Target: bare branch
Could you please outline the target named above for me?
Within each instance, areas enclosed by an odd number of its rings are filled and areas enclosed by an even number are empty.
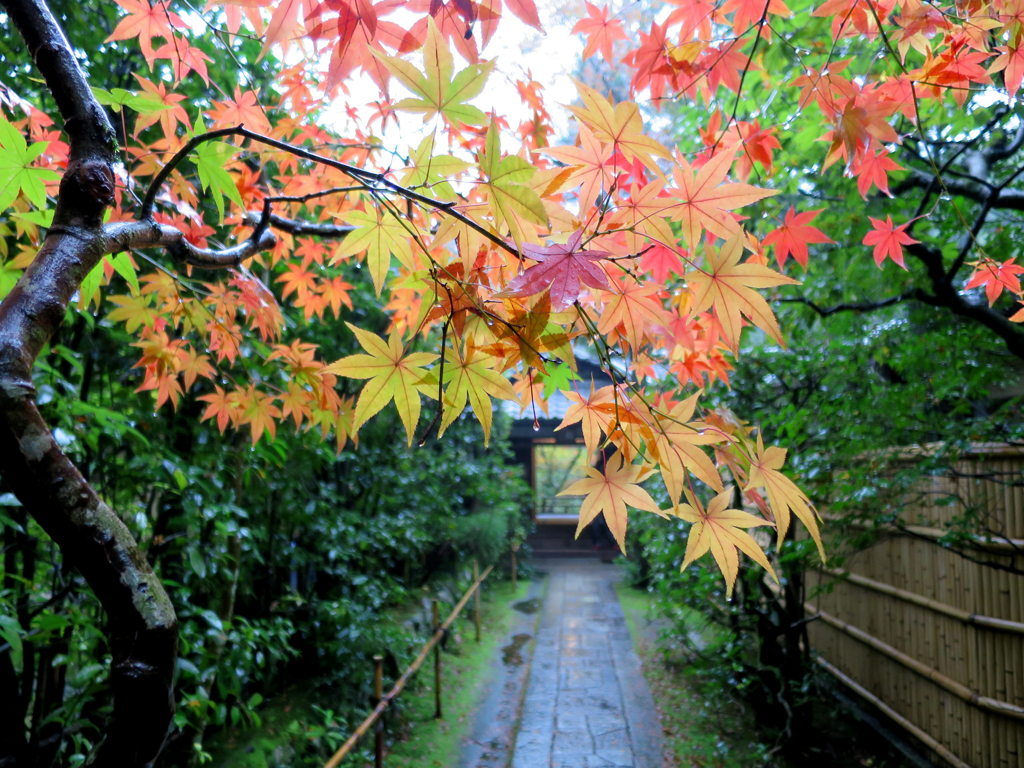
[[[337,225],[307,222],[283,217],[276,214],[271,214],[269,223],[271,227],[290,234],[300,236],[306,235],[327,238],[343,238],[356,229],[352,225]],[[246,222],[255,227],[260,219],[260,215],[251,211],[246,218]]]
[[[806,305],[822,317],[826,317],[843,312],[869,312],[888,307],[915,297],[913,291],[876,302],[858,303],[843,303],[826,308],[821,307],[810,300],[803,297],[796,297],[775,299],[776,303],[797,303]]]

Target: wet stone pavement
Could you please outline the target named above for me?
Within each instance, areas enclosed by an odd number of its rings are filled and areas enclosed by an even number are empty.
[[[613,584],[620,577],[616,568],[596,560],[545,560],[539,565],[550,574],[540,620],[520,723],[514,746],[512,768],[584,768],[614,766],[641,768],[659,768],[662,764],[661,726]]]

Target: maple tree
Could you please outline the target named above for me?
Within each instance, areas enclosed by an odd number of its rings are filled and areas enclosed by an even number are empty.
[[[469,404],[488,437],[493,398],[540,410],[555,390],[574,402],[562,425],[582,422],[587,447],[604,457],[570,492],[583,496],[580,526],[602,512],[623,548],[629,507],[693,522],[686,563],[710,550],[732,590],[739,549],[772,569],[749,527],[774,527],[779,547],[795,514],[821,548],[814,505],[781,471],[786,455],[726,410],[701,405],[700,394],[728,377],[746,336],[784,345],[784,335],[763,292],[797,284],[789,258],[813,275],[816,256],[807,248],[848,238],[884,269],[919,268],[914,285],[876,305],[913,298],[979,322],[1024,358],[1017,259],[990,256],[989,216],[1021,207],[1017,170],[994,182],[993,170],[1024,144],[1024,127],[1012,106],[1021,78],[1018,14],[1003,0],[936,7],[911,1],[833,0],[822,5],[734,0],[719,4],[679,0],[661,21],[647,21],[588,3],[574,30],[586,38],[583,52],[626,74],[628,93],[616,98],[578,81],[579,105],[568,105],[578,133],[559,147],[540,85],[528,77],[516,85],[532,116],[518,127],[475,104],[500,62],[484,56],[505,15],[542,28],[533,0],[501,2],[209,2],[204,11],[173,0],[118,0],[120,17],[105,43],[137,47],[151,72],[134,72],[138,90],[88,81],[57,21],[41,0],[4,0],[4,24],[18,30],[49,90],[30,100],[6,87],[0,94],[0,201],[14,222],[3,242],[0,318],[0,413],[5,479],[95,589],[113,617],[115,727],[101,760],[116,765],[145,764],[163,741],[174,660],[175,618],[160,584],[119,520],[63,453],[35,406],[31,365],[69,309],[123,324],[138,337],[140,392],[153,392],[155,408],[175,408],[187,396],[206,403],[202,419],[271,442],[284,421],[347,446],[369,419],[394,402],[410,445],[447,428]],[[914,214],[830,227],[799,195],[815,196],[813,173],[851,178],[860,196],[919,190]],[[366,353],[329,360],[311,339],[329,314],[348,326]],[[360,325],[350,295],[366,272],[389,318],[385,336]],[[694,141],[672,147],[645,128],[645,118],[659,111],[699,119]],[[345,120],[328,129],[324,117],[357,80],[374,84],[377,102],[345,106]],[[615,383],[598,391],[575,375],[577,354],[595,359]],[[425,135],[406,155],[387,145],[388,125],[413,125]],[[987,102],[1000,105],[980,131],[950,122]],[[960,232],[952,244],[921,230],[944,215]],[[659,479],[670,502],[663,510],[638,483]],[[218,74],[214,56],[235,59],[234,78]],[[750,511],[727,508],[732,486]],[[287,306],[301,309],[305,326],[288,322]],[[916,164],[908,170],[892,157],[908,152]],[[701,484],[718,493],[705,507]],[[44,110],[49,98],[64,126]],[[755,81],[772,96],[751,95]],[[201,98],[184,98],[201,81]]]

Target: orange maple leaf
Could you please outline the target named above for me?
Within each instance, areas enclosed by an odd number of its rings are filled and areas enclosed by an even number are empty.
[[[731,599],[733,588],[738,574],[739,562],[738,550],[742,550],[766,570],[778,583],[778,578],[760,547],[752,537],[741,529],[772,524],[767,521],[742,511],[728,508],[733,491],[725,490],[711,500],[706,510],[694,496],[687,492],[690,504],[680,504],[673,511],[681,518],[694,524],[688,533],[687,548],[681,570],[710,550],[727,583],[727,599]]]
[[[824,563],[826,557],[815,517],[816,513],[809,499],[797,485],[780,471],[785,462],[787,451],[774,445],[765,450],[760,432],[757,439],[757,455],[752,458],[745,492],[755,488],[762,487],[766,489],[770,506],[775,518],[778,537],[778,546],[781,546],[789,527],[791,511],[802,521],[816,543],[821,558]]]
[[[568,488],[559,492],[557,496],[586,495],[581,507],[576,536],[599,514],[603,512],[605,520],[617,543],[621,552],[625,553],[625,537],[627,526],[628,506],[654,513],[667,518],[667,514],[661,510],[651,496],[637,484],[650,474],[652,468],[641,465],[625,464],[622,452],[617,452],[605,465],[604,473],[593,467],[585,467],[588,477],[574,483]]]
[[[733,162],[736,150],[734,146],[722,149],[695,173],[687,161],[680,157],[678,165],[673,171],[676,188],[670,191],[671,195],[680,201],[667,210],[671,218],[680,222],[683,236],[690,248],[695,247],[704,229],[724,239],[735,233],[739,228],[736,218],[728,212],[777,194],[778,190],[767,190],[745,184],[733,183],[723,183]]]
[[[138,37],[140,48],[147,63],[152,68],[156,57],[152,44],[152,38],[160,37],[170,40],[173,35],[173,28],[185,29],[186,25],[179,15],[171,11],[163,0],[158,0],[152,5],[146,0],[116,0],[119,6],[129,13],[127,17],[120,20],[117,26],[104,42],[128,40]]]
[[[713,306],[725,338],[735,353],[738,349],[742,325],[741,312],[784,347],[785,343],[773,313],[766,300],[753,289],[795,284],[799,282],[761,265],[739,262],[744,250],[743,234],[742,230],[723,244],[721,251],[717,251],[710,245],[705,245],[705,256],[711,272],[696,271],[687,274],[687,279],[695,295],[689,316],[695,316]]]

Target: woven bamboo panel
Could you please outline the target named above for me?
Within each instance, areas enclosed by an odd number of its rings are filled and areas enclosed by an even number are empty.
[[[889,594],[869,584],[837,581],[827,573],[808,574],[809,602],[836,619],[916,660],[944,678],[988,699],[1024,708],[1024,633],[978,625],[968,614],[1024,624],[1024,576],[1001,569],[1014,563],[1006,552],[976,549],[965,557],[926,539],[892,532],[864,550],[851,554],[843,566],[849,573],[967,612],[959,616],[949,615],[942,606],[916,604],[905,595]],[[1024,720],[977,705],[940,683],[852,635],[857,633],[819,620],[808,627],[811,643],[821,656],[974,768],[1024,768]],[[978,525],[971,530],[982,536],[1024,540],[1024,487],[1012,483],[1024,476],[1024,449],[983,445],[954,464],[952,473],[923,476],[907,496],[899,515],[906,524],[941,530],[968,509],[973,509]],[[907,466],[920,459],[920,452],[906,452],[899,462]],[[833,585],[817,595],[818,584]],[[1024,564],[1018,556],[1015,564],[1018,571]]]

